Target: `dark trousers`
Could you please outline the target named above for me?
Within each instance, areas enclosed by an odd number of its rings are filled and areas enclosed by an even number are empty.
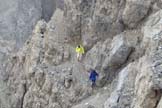
[[[92,87],[93,89],[96,85],[96,80],[91,80],[92,82],[91,88]]]

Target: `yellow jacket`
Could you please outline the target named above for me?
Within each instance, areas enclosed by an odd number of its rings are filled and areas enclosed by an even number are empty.
[[[76,52],[81,54],[85,54],[83,53],[85,52],[83,47],[81,45],[79,49],[79,47],[76,47]]]

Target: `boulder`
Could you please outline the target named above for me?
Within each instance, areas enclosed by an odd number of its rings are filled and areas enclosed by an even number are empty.
[[[125,37],[121,34],[119,35],[118,35],[115,37],[114,37],[112,41],[110,50],[109,55],[105,60],[103,64],[103,67],[101,67],[105,70],[106,70],[110,67],[118,68],[119,67],[126,62],[129,55],[130,55],[131,49],[131,44],[130,46],[126,39],[126,37]]]

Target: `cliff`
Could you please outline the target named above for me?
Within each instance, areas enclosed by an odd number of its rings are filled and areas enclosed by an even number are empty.
[[[12,1],[8,0],[4,1],[0,0],[0,6],[0,29],[0,86],[0,108],[162,108],[162,55],[162,46],[161,48],[162,34],[162,1],[160,0],[49,0],[45,1],[37,0],[26,1],[22,0]],[[89,80],[89,73],[86,71],[93,67],[99,74],[94,90],[91,87],[91,83]],[[80,62],[77,61],[75,48],[78,44],[82,44],[85,49],[85,54]]]

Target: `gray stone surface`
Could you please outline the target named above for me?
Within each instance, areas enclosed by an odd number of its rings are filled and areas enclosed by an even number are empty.
[[[56,8],[56,2],[57,4],[56,0],[41,0],[42,14],[42,18],[46,20],[48,22],[51,18]]]
[[[123,108],[130,107],[134,96],[134,87],[135,87],[134,83],[137,73],[137,68],[136,70],[137,63],[132,63],[130,64],[122,70],[121,71],[119,74],[118,78],[118,82],[116,88],[112,93],[105,103],[104,106],[104,108],[119,108],[117,107]]]
[[[132,28],[136,27],[141,20],[147,15],[150,8],[151,8],[150,4],[151,6],[151,3],[155,0],[127,0],[125,9],[124,10],[122,18],[124,23],[125,24],[129,27]]]
[[[162,105],[162,101],[160,100],[158,105],[157,108],[160,108]]]
[[[123,26],[121,22],[120,21],[120,16],[121,16],[119,11],[121,11],[122,12],[124,4],[124,0],[118,1],[120,0],[115,0],[112,2],[108,1],[108,2],[104,0],[105,1],[87,0],[80,0],[78,1],[66,0],[65,5],[66,6],[65,11],[67,26],[67,35],[73,39],[75,39],[76,43],[83,43],[88,49],[92,47],[97,41],[102,40],[113,37],[114,35],[119,33],[123,31]],[[79,42],[78,40],[79,38]]]
[[[0,15],[1,13],[0,22],[0,33],[2,38],[8,40],[16,41],[17,47],[20,48],[21,46],[31,33],[34,26],[38,20],[39,19],[40,19],[42,14],[41,1],[39,0],[30,0],[26,1],[20,0],[13,1],[11,0],[7,0],[5,1],[1,0],[0,3],[1,4],[0,9]]]
[[[105,70],[109,68],[110,67],[117,67],[117,68],[123,64],[124,63],[125,63],[131,51],[131,45],[129,45],[129,44],[124,36],[125,35],[120,34],[122,35],[119,35],[113,38],[112,43],[110,49],[109,57],[106,58],[103,65],[103,69]]]
[[[0,32],[0,108],[161,108],[161,91],[162,87],[161,58],[162,51],[161,46],[161,18],[160,1],[144,0],[115,0],[111,1],[103,0],[53,0],[43,1],[35,0],[21,1],[23,0],[12,1],[8,0],[3,2],[3,6],[0,0],[0,21],[2,28]],[[88,70],[88,69],[93,68],[100,74],[96,82],[96,86],[92,90]],[[75,48],[79,44],[83,44],[86,50],[81,61],[77,62]],[[16,45],[21,47],[18,52],[15,48]],[[44,18],[50,21],[38,20],[40,18]],[[11,37],[13,32],[15,37]],[[151,14],[157,11],[157,13]],[[133,28],[131,30],[127,28]]]

